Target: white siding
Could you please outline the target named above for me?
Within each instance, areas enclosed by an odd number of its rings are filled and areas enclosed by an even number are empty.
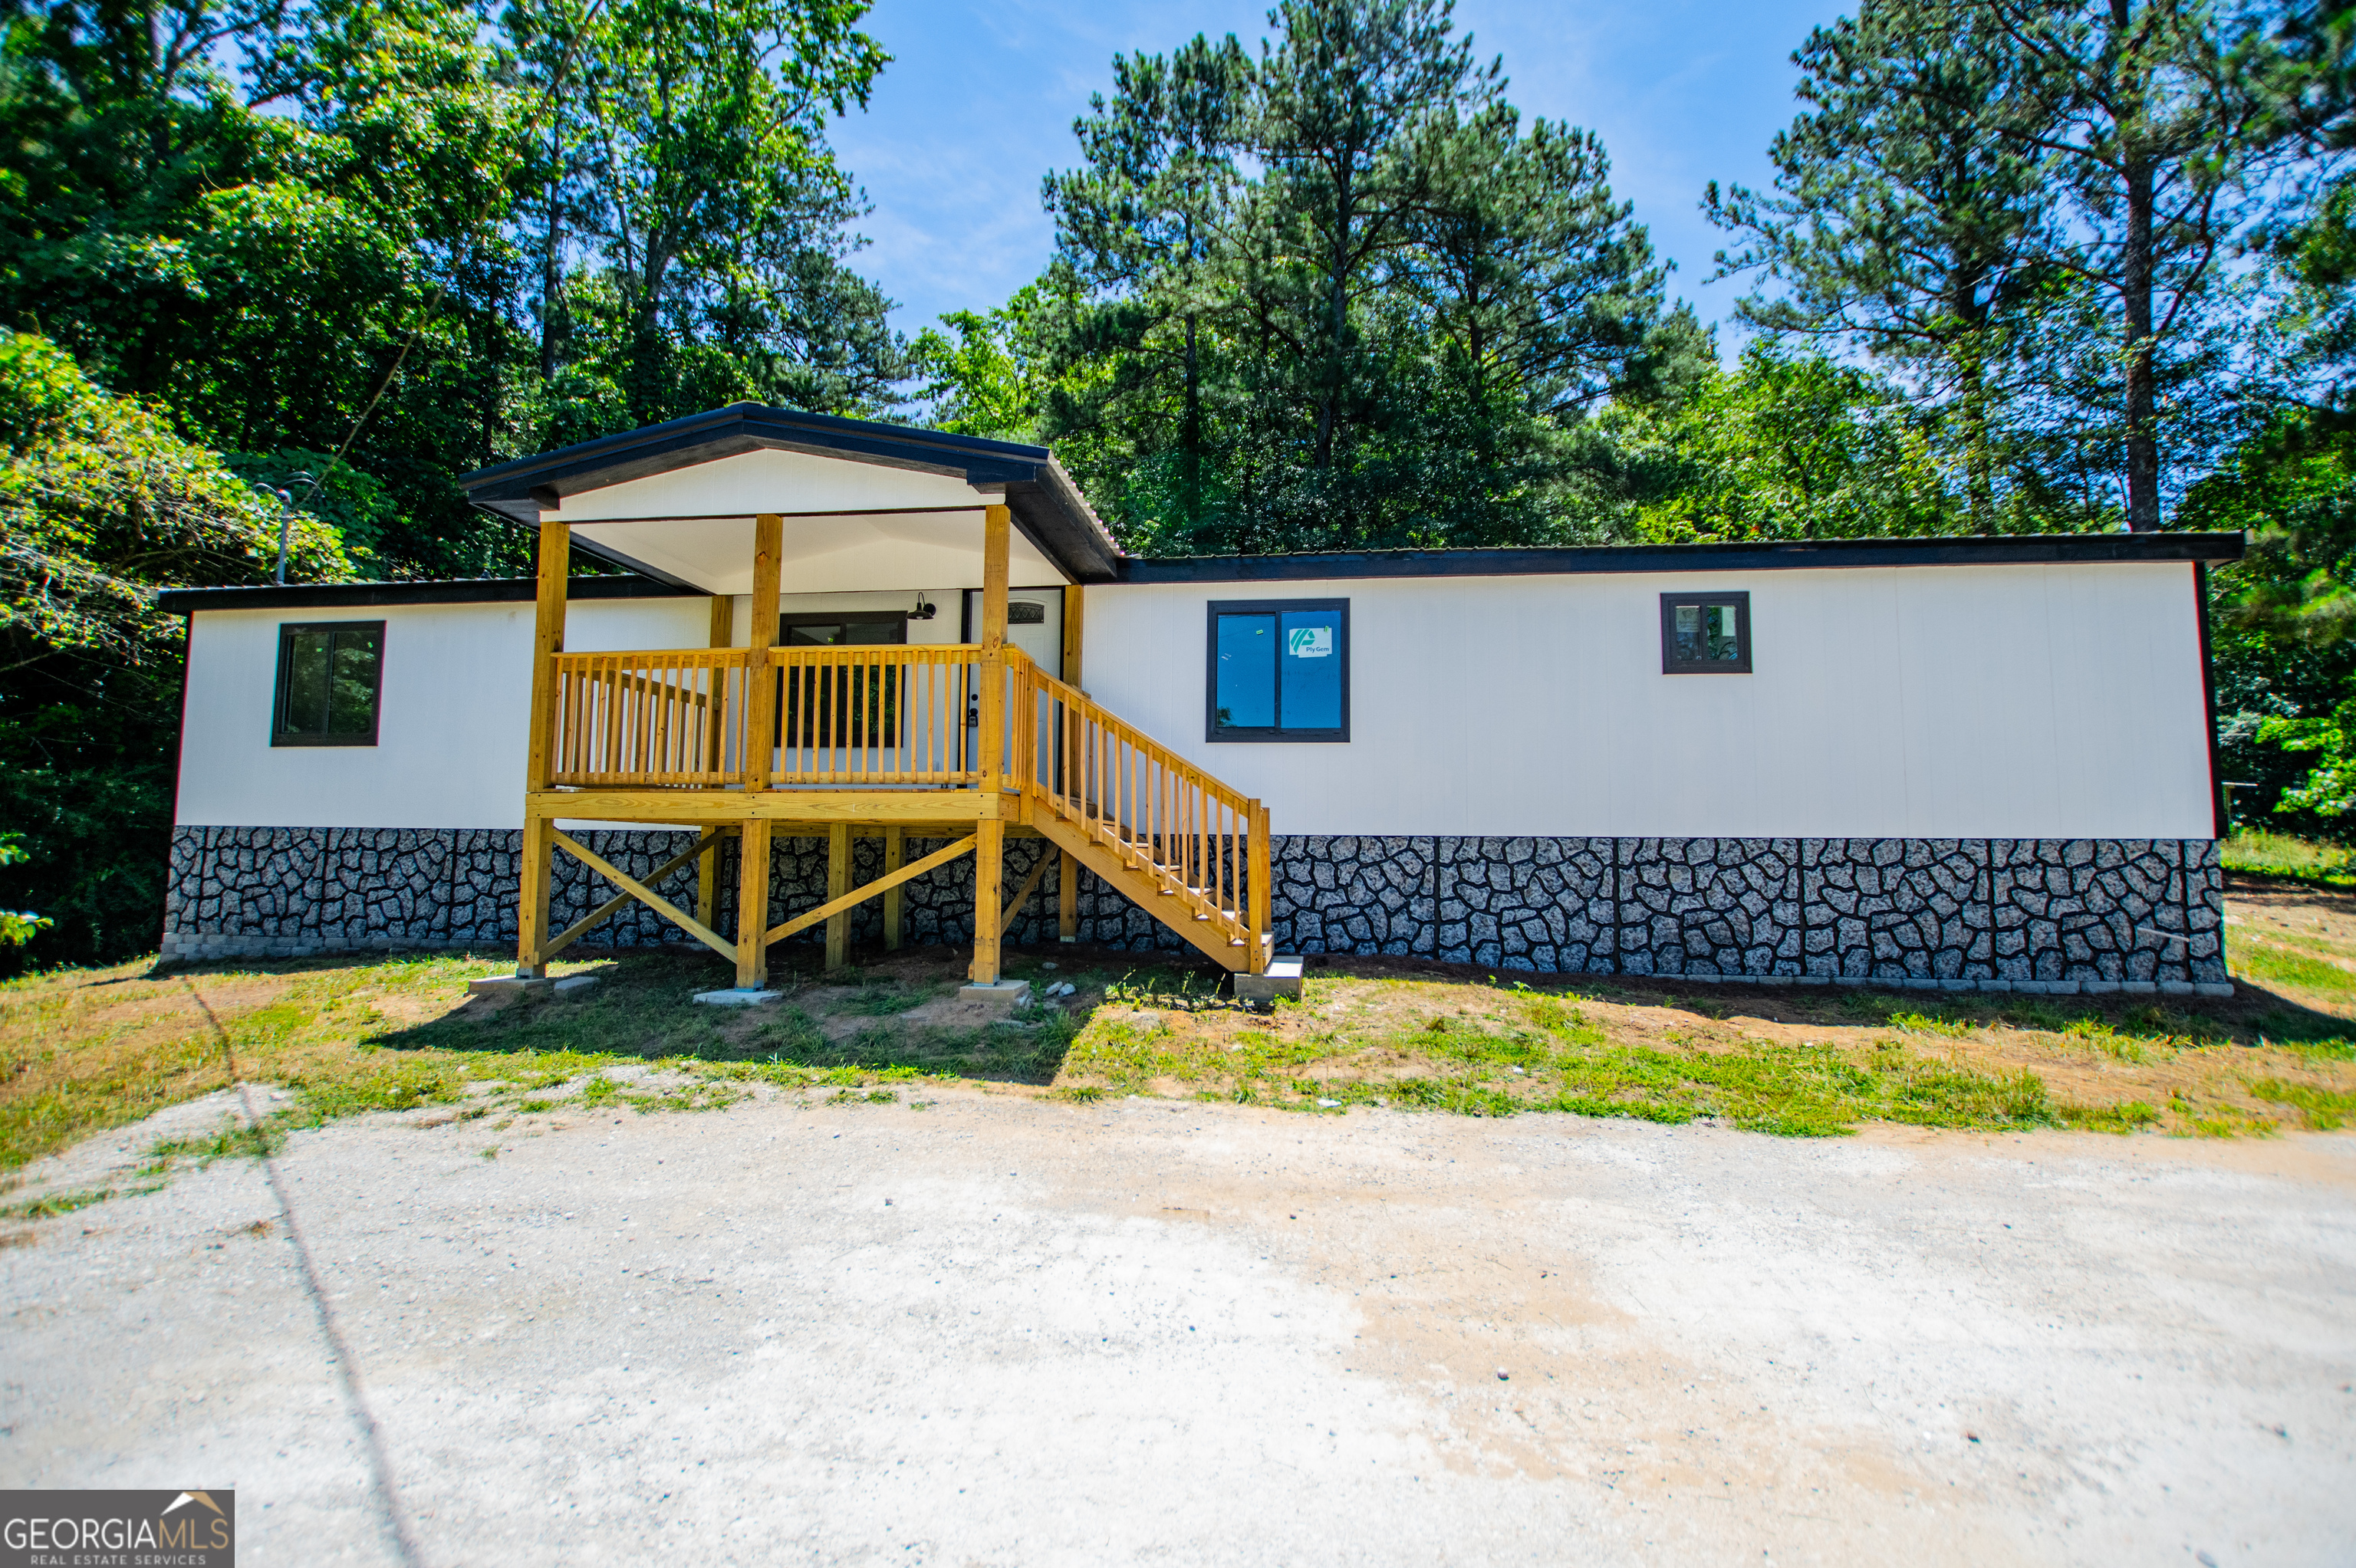
[[[197,827],[520,827],[534,609],[530,603],[200,612],[192,618],[177,821]],[[386,624],[378,744],[372,747],[273,747],[269,743],[279,628],[283,624],[378,621]],[[576,601],[568,606],[566,647],[576,652],[703,647],[709,641],[709,599]],[[954,586],[921,592],[784,595],[782,613],[911,608],[921,600],[936,605],[936,617],[908,625],[912,644],[950,644],[958,640],[960,590]],[[734,644],[746,641],[749,598],[734,603]],[[1039,596],[1059,613],[1059,589]],[[1051,641],[1046,667],[1057,667]]]
[[[2213,830],[2197,612],[2189,564],[1954,567],[1090,587],[1082,667],[1091,696],[1237,787],[1268,800],[1279,833],[1592,836],[2205,837]],[[1352,602],[1352,740],[1346,743],[1211,743],[1205,741],[1205,605],[1211,600],[1345,598]],[[1664,676],[1660,671],[1659,593],[1725,588],[1751,593],[1755,674]]]
[[[1969,567],[1090,587],[1084,683],[1098,700],[1233,784],[1269,801],[1278,832],[1497,835],[2204,837],[2212,830],[2198,632],[2189,565]],[[519,826],[532,610],[528,603],[200,613],[193,620],[177,820],[232,827],[514,827]],[[1205,603],[1215,599],[1337,598],[1352,603],[1352,741],[1344,744],[1209,743],[1204,740]],[[388,624],[377,747],[274,749],[268,744],[278,625],[290,621],[380,620]],[[1659,671],[1658,593],[1737,588],[1751,593],[1754,675],[1665,677]],[[575,651],[704,645],[705,599],[574,603],[566,642]],[[954,642],[960,596],[956,587],[924,591],[938,613],[909,627],[912,642]],[[907,607],[916,593],[790,597],[784,608]]]

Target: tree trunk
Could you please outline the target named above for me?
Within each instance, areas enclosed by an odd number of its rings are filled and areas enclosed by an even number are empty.
[[[1190,539],[1200,527],[1202,448],[1203,440],[1198,364],[1197,319],[1191,313],[1185,320],[1184,400],[1182,439],[1182,474],[1183,501]]]
[[[2153,360],[2153,223],[2155,198],[2153,161],[2139,144],[2147,131],[2141,120],[2149,85],[2148,63],[2131,55],[2122,60],[2120,133],[2126,227],[2120,267],[2124,322],[2126,443],[2128,526],[2137,532],[2160,528],[2159,471]],[[2109,0],[2114,42],[2125,51],[2134,22],[2131,0]]]
[[[544,253],[539,351],[540,374],[544,384],[552,379],[555,368],[555,320],[561,280],[560,253],[561,240],[561,222],[556,182],[552,178],[548,192],[547,236]]]
[[[2131,156],[2126,170],[2126,232],[2122,272],[2126,359],[2125,405],[2128,524],[2136,531],[2156,530],[2161,527],[2158,446],[2154,379],[2152,224],[2154,198],[2152,170],[2148,160]]]

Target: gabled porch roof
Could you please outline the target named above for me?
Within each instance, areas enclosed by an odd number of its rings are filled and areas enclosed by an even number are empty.
[[[1015,526],[1010,564],[1018,583],[1108,581],[1118,575],[1122,553],[1047,448],[743,403],[481,469],[460,478],[472,504],[516,522],[535,526],[545,512],[568,523],[574,546],[668,582],[715,594],[749,592],[754,517],[769,512],[787,517],[785,577],[798,591],[915,586],[947,588],[981,585],[981,508],[1003,501]]]

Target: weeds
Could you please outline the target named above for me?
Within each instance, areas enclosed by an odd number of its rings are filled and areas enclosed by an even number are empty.
[[[59,1217],[120,1196],[139,1196],[159,1189],[161,1182],[123,1189],[111,1188],[84,1189],[51,1194],[0,1208],[0,1218],[25,1220]]]
[[[1909,1011],[1891,1011],[1887,1018],[1887,1023],[1908,1033],[1938,1035],[1951,1038],[1965,1038],[1977,1031],[1981,1026],[1978,1020]]]
[[[2356,886],[2356,864],[2346,848],[2286,835],[2245,829],[2234,833],[2219,843],[2220,859],[2226,869],[2241,873],[2284,878],[2333,887]]]
[[[2317,1131],[2334,1130],[2343,1125],[2350,1115],[2356,1115],[2356,1092],[2334,1091],[2272,1077],[2254,1080],[2248,1086],[2254,1097],[2271,1103],[2290,1105],[2300,1113],[2306,1127]]]
[[[240,1123],[226,1126],[210,1136],[165,1140],[151,1147],[150,1158],[166,1166],[187,1159],[204,1168],[223,1158],[265,1159],[282,1151],[287,1136],[284,1127],[275,1120],[265,1120],[258,1124]]]
[[[2102,1132],[2123,1136],[2158,1125],[2162,1118],[2158,1109],[2145,1101],[2131,1100],[2107,1105],[2056,1104],[2055,1115],[2062,1125],[2078,1130]]]

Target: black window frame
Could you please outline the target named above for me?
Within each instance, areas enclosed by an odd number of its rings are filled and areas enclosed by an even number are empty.
[[[270,729],[272,747],[376,747],[379,743],[387,622],[381,621],[281,623]],[[369,699],[369,726],[365,732],[355,731],[333,734],[300,734],[285,729],[288,682],[295,638],[305,634],[373,633],[378,651]]]
[[[1212,601],[1206,604],[1205,675],[1205,742],[1348,743],[1352,736],[1352,649],[1351,601],[1345,598]],[[1337,611],[1341,635],[1341,725],[1329,729],[1288,728],[1280,723],[1271,727],[1223,727],[1218,719],[1218,620],[1222,614],[1278,614],[1290,611]],[[1280,720],[1282,659],[1279,654],[1273,708]]]
[[[1697,674],[1753,674],[1753,649],[1749,591],[1663,592],[1660,596],[1660,624],[1662,672],[1665,675]],[[1740,657],[1735,660],[1679,660],[1675,656],[1674,612],[1678,606],[1728,604],[1735,604]]]

